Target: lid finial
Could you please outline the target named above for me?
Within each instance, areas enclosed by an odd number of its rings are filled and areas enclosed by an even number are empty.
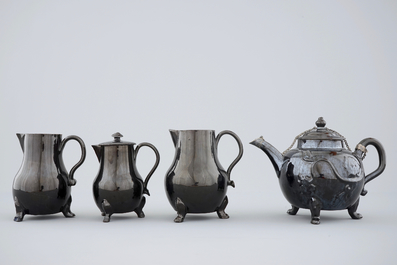
[[[322,118],[324,117],[319,117],[315,124],[316,124],[317,127],[325,127],[326,123],[326,121]]]
[[[114,142],[120,142],[121,141],[120,138],[124,136],[120,133],[118,132],[117,132],[113,134],[112,133],[112,137],[114,137]]]

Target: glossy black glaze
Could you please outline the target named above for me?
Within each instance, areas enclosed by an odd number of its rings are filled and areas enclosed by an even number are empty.
[[[14,179],[13,186],[13,196],[17,214],[13,220],[18,222],[23,220],[25,214],[38,215],[52,214],[62,212],[66,218],[75,216],[70,210],[71,199],[71,186],[77,184],[73,177],[74,172],[84,161],[86,155],[84,142],[78,136],[69,136],[63,139],[60,134],[17,134],[24,153],[22,165]],[[69,174],[64,165],[62,157],[62,151],[67,141],[76,140],[81,145],[82,155],[80,160],[71,170]]]
[[[104,217],[104,222],[109,222],[110,218],[113,213],[125,213],[134,211],[141,218],[146,217],[142,211],[146,200],[144,194],[150,195],[147,189],[147,184],[151,176],[159,164],[159,154],[156,148],[152,145],[148,143],[141,143],[134,150],[134,143],[116,141],[102,144],[93,147],[98,157],[100,164],[100,168],[93,184],[93,193],[95,202]],[[139,149],[143,146],[147,146],[155,151],[156,159],[155,165],[149,173],[144,182],[136,167],[136,159]]]
[[[261,137],[250,143],[260,148],[268,155],[276,171],[283,194],[293,207],[287,213],[294,216],[300,208],[310,209],[313,224],[320,224],[320,210],[340,210],[347,209],[350,216],[354,219],[363,218],[357,211],[360,195],[365,195],[364,185],[382,173],[386,165],[385,151],[380,142],[373,138],[366,138],[359,143],[353,153],[344,147],[345,138],[333,131],[325,128],[325,121],[320,117],[316,128],[299,136],[298,148],[290,150],[284,156]],[[365,157],[367,145],[373,145],[378,152],[379,160],[379,167],[372,174],[365,175],[362,161]]]
[[[230,180],[230,173],[235,164],[241,159],[243,152],[243,148],[240,139],[233,132],[227,131],[222,131],[216,138],[213,130],[196,130],[178,131],[170,130],[173,141],[176,149],[173,163],[167,173],[165,179],[165,187],[167,196],[172,207],[176,210],[178,215],[174,221],[182,223],[187,213],[205,213],[216,212],[220,218],[225,219],[229,217],[224,211],[227,205],[228,201],[226,194],[228,185],[234,186],[234,182]],[[219,162],[217,154],[217,148],[220,137],[225,134],[229,134],[235,138],[239,146],[240,151],[237,157],[232,163],[226,172]]]

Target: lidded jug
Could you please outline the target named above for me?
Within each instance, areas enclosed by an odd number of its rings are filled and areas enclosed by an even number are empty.
[[[157,168],[160,160],[160,156],[158,151],[154,145],[146,142],[141,143],[134,148],[135,143],[120,140],[123,135],[118,132],[113,134],[114,140],[110,142],[107,142],[92,146],[98,158],[100,165],[99,171],[93,183],[93,193],[95,202],[104,217],[103,222],[109,222],[110,218],[113,213],[125,213],[134,211],[140,219],[145,217],[143,210],[146,200],[143,194],[150,195],[147,186],[152,175]],[[138,172],[136,165],[136,159],[139,151],[142,146],[147,146],[153,150],[156,156],[156,160],[154,165],[146,177],[144,181]]]

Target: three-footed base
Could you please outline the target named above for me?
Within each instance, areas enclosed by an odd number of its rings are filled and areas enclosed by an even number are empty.
[[[102,204],[102,216],[104,216],[103,222],[107,223],[110,222],[111,215],[115,213],[115,212],[110,203],[105,199],[103,199]],[[145,216],[144,211],[143,213],[143,208],[146,202],[146,198],[144,197],[142,197],[142,199],[138,207],[132,211],[135,212],[137,214],[138,218],[144,218]]]
[[[311,223],[316,225],[320,224],[320,214],[322,205],[320,201],[319,200],[315,198],[311,198],[311,200],[309,203],[309,209],[311,213]],[[361,214],[356,212],[359,204],[359,199],[351,206],[347,207],[348,213],[352,219],[361,219],[362,215]],[[290,215],[296,215],[299,210],[298,206],[291,205],[292,207],[286,212]]]
[[[14,222],[19,222],[23,221],[25,214],[36,215],[44,215],[53,214],[57,213],[62,212],[65,217],[70,218],[75,216],[75,215],[70,208],[72,200],[71,196],[67,199],[65,205],[60,205],[59,200],[52,204],[47,202],[47,201],[53,197],[44,193],[42,194],[34,194],[32,193],[29,195],[24,192],[19,191],[14,191],[14,203],[16,210],[16,214],[14,218]],[[21,203],[19,198],[21,198],[25,201],[29,202],[26,206]],[[37,201],[36,205],[31,203]]]
[[[188,209],[181,199],[178,197],[177,197],[175,205],[176,205],[177,212],[177,216],[174,220],[175,223],[182,223],[184,220],[187,213],[189,212]],[[228,219],[229,217],[229,215],[225,212],[225,208],[226,208],[228,203],[228,199],[227,196],[226,196],[219,207],[216,210],[216,212],[219,218],[222,219]]]

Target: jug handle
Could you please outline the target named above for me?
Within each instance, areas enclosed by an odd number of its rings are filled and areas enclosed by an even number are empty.
[[[228,184],[234,187],[235,186],[233,181],[230,180],[231,172],[234,167],[241,158],[243,154],[243,145],[239,137],[233,132],[228,130],[224,130],[219,133],[216,138],[216,143],[218,146],[221,137],[226,134],[230,135],[235,139],[238,144],[239,149],[239,153],[235,160],[232,162],[227,170],[227,173],[229,178],[229,182]]]
[[[82,153],[80,160],[72,167],[69,173],[68,184],[69,186],[73,186],[76,184],[76,180],[73,178],[75,170],[80,167],[84,161],[86,157],[86,150],[85,145],[83,141],[80,137],[74,135],[70,135],[70,136],[64,138],[61,143],[60,148],[60,152],[62,152],[66,143],[70,140],[76,140],[80,145]]]
[[[378,153],[379,160],[379,164],[377,169],[371,173],[365,176],[365,183],[367,183],[380,175],[384,170],[386,166],[386,156],[385,151],[381,143],[377,140],[373,138],[366,138],[361,141],[356,147],[354,154],[360,158],[362,161],[365,157],[365,155],[367,151],[366,148],[369,144],[375,147]],[[361,195],[366,195],[367,191],[363,189]]]
[[[149,143],[145,142],[143,142],[138,145],[135,150],[135,158],[133,159],[136,159],[138,152],[141,147],[146,146],[152,149],[154,152],[156,156],[156,161],[150,172],[148,174],[144,182],[144,188],[143,193],[148,195],[150,196],[149,190],[147,188],[148,183],[155,170],[156,170],[159,164],[160,158],[159,152],[155,146]]]

